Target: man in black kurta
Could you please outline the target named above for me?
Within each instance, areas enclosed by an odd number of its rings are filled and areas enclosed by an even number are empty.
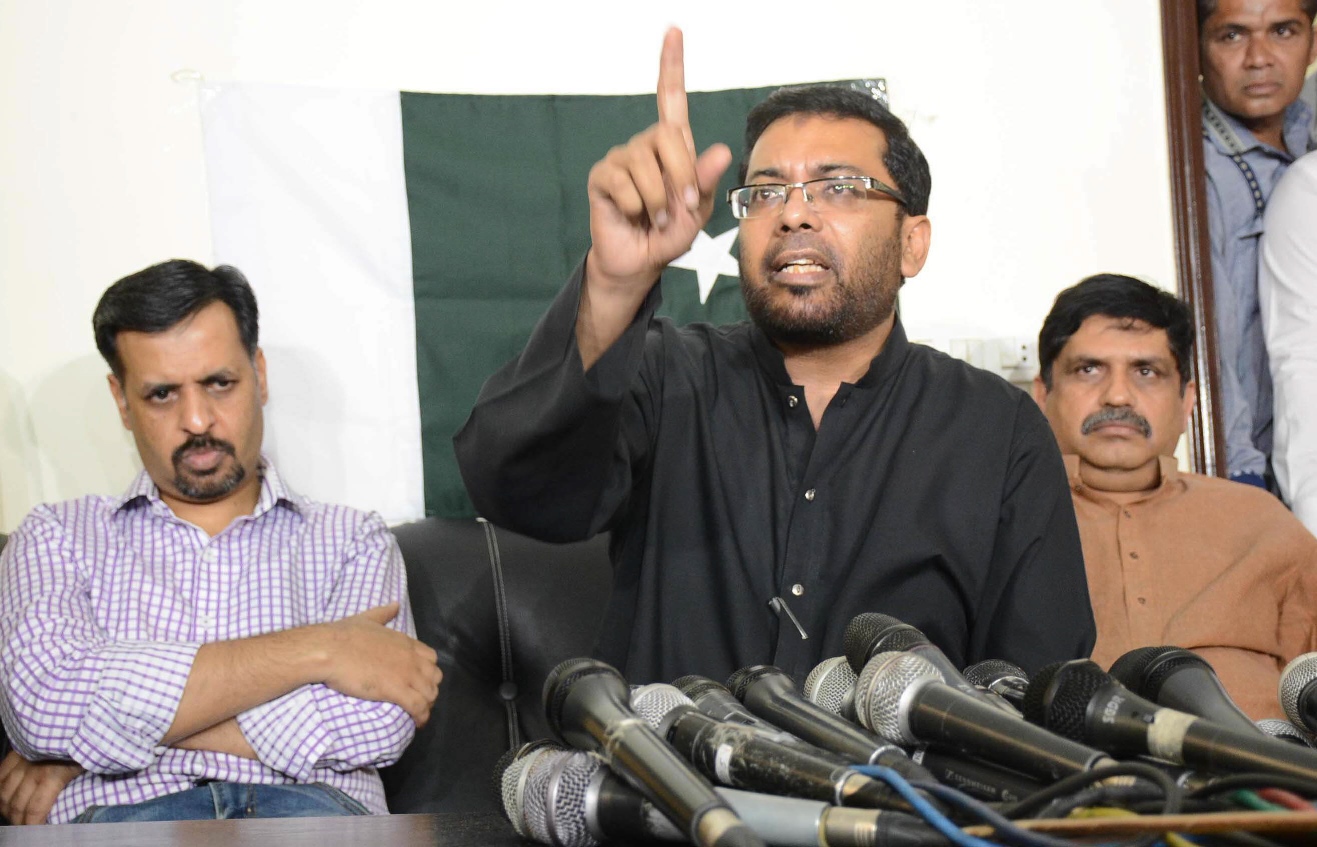
[[[774,105],[747,134],[754,194],[737,194],[732,203],[742,222],[742,278],[753,321],[722,327],[697,324],[681,328],[653,315],[660,299],[654,275],[626,290],[639,292],[613,331],[592,334],[585,325],[606,308],[589,278],[613,270],[614,235],[597,221],[616,206],[635,229],[673,242],[653,254],[676,258],[701,224],[701,207],[680,208],[682,171],[664,121],[601,163],[591,177],[593,249],[538,325],[523,353],[489,380],[455,445],[468,491],[481,514],[499,525],[547,540],[573,540],[611,529],[614,589],[597,652],[637,684],[696,673],[722,679],[746,664],[772,663],[801,680],[819,660],[843,652],[842,633],[853,615],[878,610],[921,628],[959,667],[986,658],[1006,658],[1031,671],[1049,662],[1089,655],[1095,633],[1076,526],[1061,458],[1047,422],[1027,395],[999,378],[908,340],[891,307],[900,278],[917,272],[927,248],[927,182],[898,161],[847,155],[851,138],[906,152],[914,145],[884,109],[876,132],[871,103],[855,104],[834,90],[817,105],[807,94]],[[874,312],[858,330],[799,331],[798,305],[844,288],[863,289],[868,278],[891,278],[875,301],[849,301],[844,314]],[[817,357],[845,350],[868,350],[848,379],[818,380]],[[705,202],[730,157],[712,149],[694,160],[692,173]],[[667,203],[657,209],[635,162],[651,155],[663,164]],[[619,170],[631,175],[644,208],[632,211],[615,180]],[[901,264],[870,248],[881,225]],[[755,306],[753,289],[758,278],[781,303]],[[872,189],[858,189],[826,175],[840,171]],[[898,216],[879,201],[882,191],[904,206]],[[826,147],[821,166],[799,152]],[[764,243],[765,270],[751,267]],[[850,176],[862,167],[883,181]],[[637,261],[637,279],[655,269]]]

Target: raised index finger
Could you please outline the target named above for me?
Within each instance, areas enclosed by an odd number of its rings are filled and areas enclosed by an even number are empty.
[[[674,27],[669,29],[665,35],[661,55],[657,96],[658,116],[660,123],[680,124],[684,127],[689,125],[687,99],[684,78],[684,65],[683,34],[679,28]]]

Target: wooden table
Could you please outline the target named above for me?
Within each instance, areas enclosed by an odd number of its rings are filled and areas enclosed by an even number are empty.
[[[54,845],[120,845],[128,847],[321,847],[487,847],[518,847],[525,844],[501,815],[428,814],[414,815],[96,824],[46,826],[0,827],[0,847],[47,847]]]

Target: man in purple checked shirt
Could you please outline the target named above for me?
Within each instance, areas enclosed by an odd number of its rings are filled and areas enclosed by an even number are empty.
[[[110,366],[109,385],[124,425],[133,434],[144,469],[121,497],[94,496],[38,507],[23,520],[0,556],[0,717],[15,749],[0,764],[0,812],[16,823],[304,816],[387,813],[377,768],[395,760],[428,718],[441,678],[434,651],[415,639],[400,551],[379,516],[305,499],[291,491],[260,452],[267,387],[254,293],[238,270],[174,260],[129,275],[106,290],[92,319],[98,348]]]

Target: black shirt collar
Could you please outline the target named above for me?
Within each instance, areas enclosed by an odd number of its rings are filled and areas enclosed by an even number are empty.
[[[892,329],[879,354],[871,361],[868,371],[855,383],[855,387],[868,389],[880,386],[897,372],[910,346],[898,314],[894,319]],[[754,353],[762,371],[776,384],[789,386],[794,385],[785,367],[784,355],[758,325],[752,323],[750,331]]]

